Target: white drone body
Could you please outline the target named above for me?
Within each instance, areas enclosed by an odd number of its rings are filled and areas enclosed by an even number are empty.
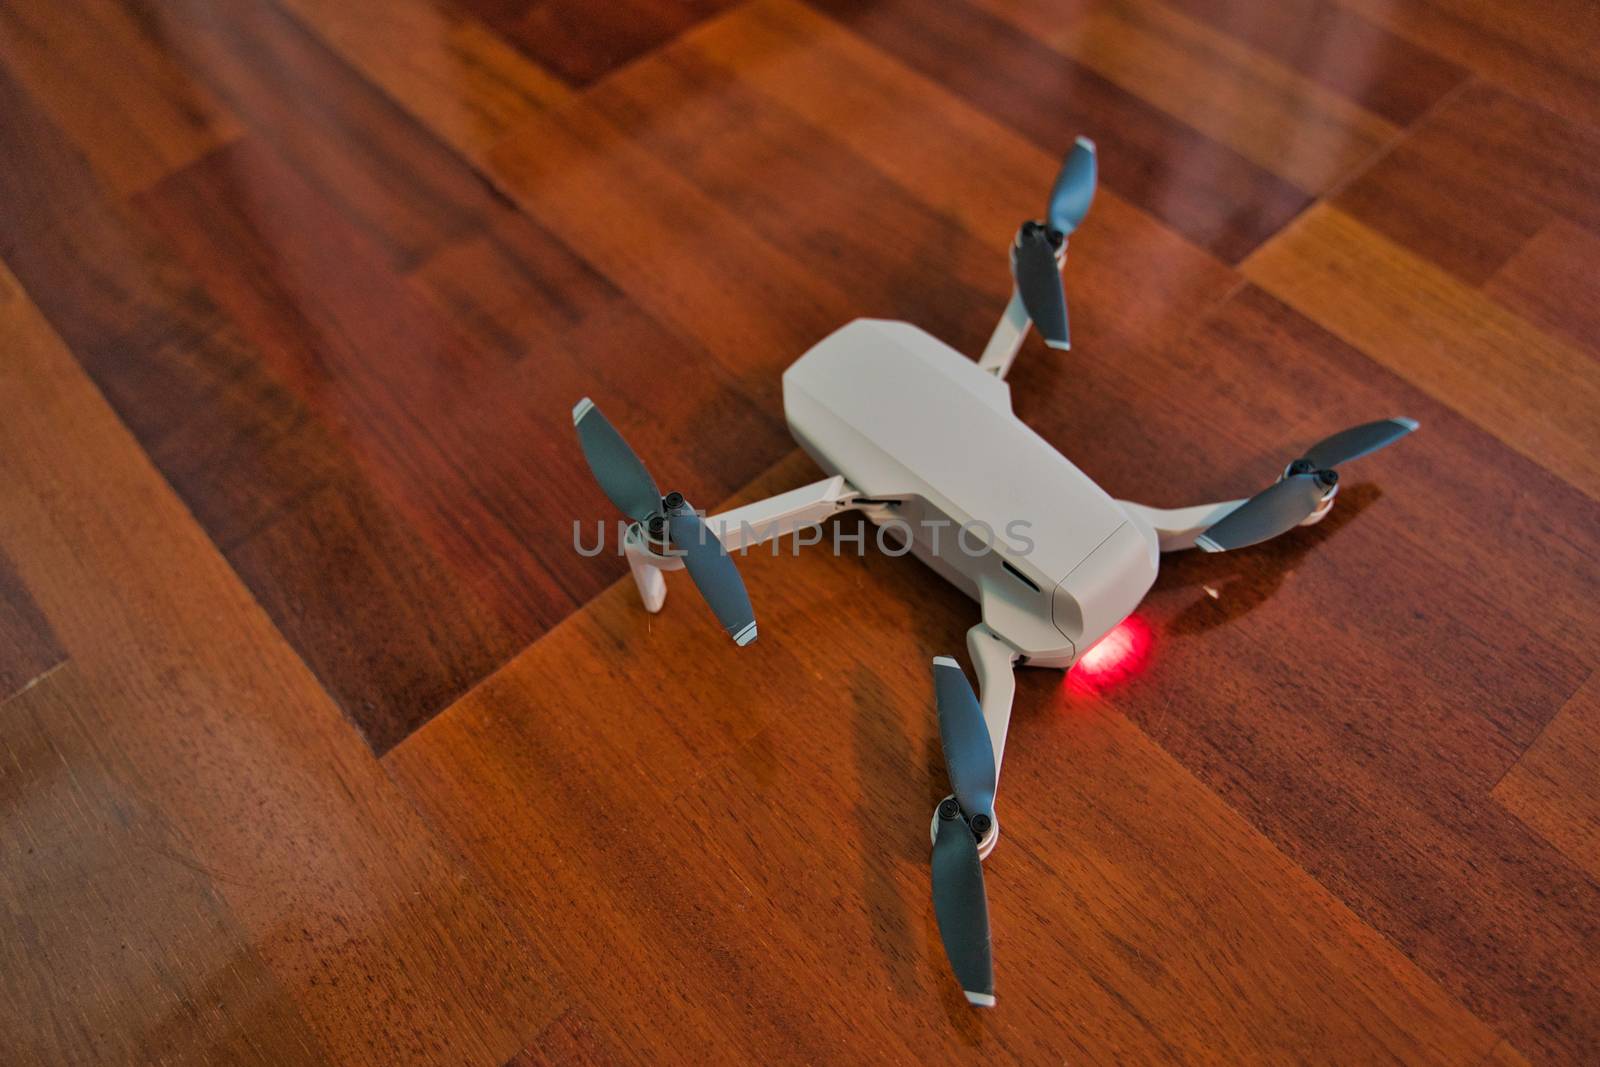
[[[1133,611],[1155,581],[1160,552],[1191,548],[1200,534],[1242,503],[1241,499],[1167,511],[1113,498],[1012,412],[1009,386],[1003,378],[1027,330],[1014,299],[984,360],[975,361],[904,321],[856,320],[824,339],[788,368],[783,377],[785,414],[795,440],[830,477],[809,486],[705,519],[730,554],[854,509],[889,529],[923,562],[979,603],[982,619],[967,634],[998,769],[1014,698],[1013,666],[1067,669]],[[635,527],[624,545],[646,609],[659,612],[666,593],[660,571],[681,568],[683,562]],[[1321,520],[1337,493],[1336,485],[1304,525]],[[979,846],[985,857],[998,839],[997,821]]]
[[[941,576],[978,601],[980,618],[966,636],[979,687],[975,695],[957,663],[945,655],[933,657],[942,741],[954,791],[933,815],[934,901],[950,962],[972,1004],[995,1003],[981,864],[1000,836],[993,805],[1015,691],[1014,666],[1068,669],[1133,611],[1155,582],[1161,553],[1199,547],[1212,551],[1243,547],[1324,518],[1337,495],[1337,464],[1382,447],[1417,427],[1410,419],[1391,419],[1345,430],[1315,445],[1256,496],[1169,510],[1115,499],[1014,414],[1006,375],[1031,327],[1058,350],[1069,347],[1061,269],[1069,235],[1087,212],[1095,181],[1094,145],[1081,137],[1057,181],[1046,222],[1025,222],[1012,247],[1013,295],[984,352],[976,362],[909,323],[858,319],[818,343],[787,369],[783,377],[785,417],[796,441],[828,476],[820,482],[700,520],[677,493],[663,497],[637,457],[587,398],[573,412],[586,457],[612,502],[634,519],[623,545],[646,610],[661,611],[666,591],[662,572],[687,566],[696,583],[737,644],[756,640],[754,611],[728,559],[754,544],[808,530],[819,541],[818,524],[844,511],[858,510]]]

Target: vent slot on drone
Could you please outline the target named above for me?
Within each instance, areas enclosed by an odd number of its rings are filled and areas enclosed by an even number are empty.
[[[1024,584],[1036,593],[1041,591],[1040,586],[1038,585],[1010,563],[1006,561],[1002,560],[1002,565],[1005,570]]]

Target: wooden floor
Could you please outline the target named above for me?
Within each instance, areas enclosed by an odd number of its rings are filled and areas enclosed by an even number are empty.
[[[1062,5],[1039,0],[620,0],[3,0],[0,31],[0,1061],[350,1063],[1600,1063],[1600,679],[1600,16],[1591,0],[1118,0]],[[593,394],[664,479],[705,506],[814,480],[784,429],[780,370],[851,317],[902,317],[976,353],[1009,294],[1005,247],[1078,132],[1099,142],[1103,186],[1068,269],[1075,347],[1068,356],[1030,342],[1011,377],[1017,413],[1115,494],[1170,506],[1251,491],[1324,431],[1395,413],[1419,418],[1422,432],[1354,468],[1328,522],[1237,555],[1172,557],[1136,619],[1149,654],[1127,678],[1022,672],[1006,761],[1005,840],[988,865],[1000,1007],[974,1014],[947,973],[929,901],[926,825],[943,785],[927,660],[959,650],[976,608],[910,559],[752,556],[742,568],[762,621],[759,643],[736,650],[685,591],[647,617],[619,559],[572,552],[571,521],[611,515],[581,463],[568,411]]]

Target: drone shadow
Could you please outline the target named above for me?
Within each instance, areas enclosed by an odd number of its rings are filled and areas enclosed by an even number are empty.
[[[861,849],[863,894],[873,938],[897,993],[907,998],[920,993],[921,981],[912,935],[911,919],[894,876],[895,869],[911,859],[911,836],[906,833],[904,813],[918,809],[919,785],[904,769],[912,762],[912,741],[895,715],[884,713],[892,700],[880,675],[864,665],[857,665],[851,676],[851,697],[854,710],[854,753],[858,779],[865,790],[884,789],[890,796],[880,798],[867,793],[857,800],[854,813],[862,842],[895,842],[895,846],[876,854],[870,846]]]
[[[896,873],[908,867],[927,871],[930,848],[926,826],[943,791],[931,795],[945,774],[937,736],[929,736],[921,756],[927,773],[921,777],[906,772],[918,764],[916,744],[898,716],[884,712],[894,702],[880,674],[862,664],[851,675],[851,697],[854,713],[854,758],[863,793],[855,805],[854,817],[863,842],[892,842],[885,850],[862,849],[862,895],[875,945],[896,994],[909,1002],[924,996],[930,981],[941,983],[941,1001],[951,1028],[967,1046],[980,1045],[985,1029],[943,967],[939,935],[929,892],[921,909],[909,908]],[[916,923],[923,925],[921,945],[934,946],[930,952],[919,951]]]
[[[1234,622],[1270,598],[1306,555],[1325,543],[1384,495],[1374,483],[1364,483],[1341,490],[1337,504],[1321,522],[1245,550],[1224,553],[1184,552],[1163,559],[1154,589],[1158,591],[1197,585],[1215,588],[1226,583],[1227,597],[1203,594],[1164,626],[1165,633],[1176,636],[1196,635]]]

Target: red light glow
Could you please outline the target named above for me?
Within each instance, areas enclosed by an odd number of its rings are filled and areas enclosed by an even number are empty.
[[[1148,662],[1154,635],[1147,623],[1135,616],[1130,616],[1117,625],[1083,654],[1067,675],[1068,687],[1081,692],[1098,693],[1126,680],[1141,672]]]

